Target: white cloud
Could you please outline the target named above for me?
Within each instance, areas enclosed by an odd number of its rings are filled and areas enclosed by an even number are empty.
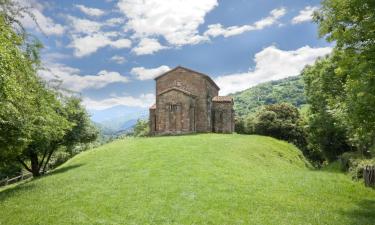
[[[92,16],[98,17],[104,15],[105,12],[104,11],[100,9],[87,7],[83,5],[75,5],[75,7],[79,9],[82,12],[87,15]]]
[[[38,73],[40,77],[47,81],[52,82],[58,80],[62,82],[62,87],[74,91],[79,92],[86,89],[99,89],[104,87],[112,83],[125,83],[129,82],[129,78],[121,75],[117,72],[113,72],[105,70],[100,71],[95,75],[80,75],[80,69],[70,67],[62,64],[49,62],[46,66],[49,70],[40,70]]]
[[[137,47],[133,48],[133,50],[131,51],[135,52],[136,55],[143,55],[152,54],[160,50],[168,48],[166,46],[162,46],[158,41],[157,39],[146,38],[142,38]]]
[[[114,17],[116,18],[111,18],[106,20],[105,23],[107,26],[111,26],[111,27],[120,25],[124,23],[125,21],[125,19],[120,17]]]
[[[65,27],[62,25],[55,22],[52,18],[48,17],[43,14],[44,8],[44,6],[36,1],[32,0],[28,0],[30,1],[20,1],[20,4],[26,7],[30,8],[30,12],[34,15],[35,19],[43,33],[47,35],[61,35],[65,32]],[[20,18],[21,23],[27,28],[33,29],[37,31],[40,30],[35,22],[29,15],[25,14],[24,14],[22,18]]]
[[[161,66],[156,68],[152,68],[148,69],[143,67],[136,67],[131,70],[131,74],[136,76],[138,80],[147,80],[152,79],[170,70],[170,67],[166,66],[167,65],[163,65]]]
[[[70,27],[73,29],[69,31],[72,33],[85,34],[92,34],[100,31],[103,25],[101,23],[90,20],[78,18],[73,16],[67,16],[67,19],[70,24]]]
[[[245,32],[256,30],[260,30],[277,23],[279,18],[285,15],[287,9],[283,8],[278,8],[271,11],[269,16],[249,25],[237,26],[231,26],[226,28],[224,27],[220,24],[212,24],[208,26],[208,30],[204,33],[205,36],[209,36],[214,37],[221,36],[228,37],[241,34]]]
[[[172,45],[179,46],[189,44],[196,44],[207,39],[208,38],[198,34],[198,29],[199,25],[203,24],[205,15],[215,7],[218,5],[217,0],[171,0],[167,1],[153,0],[120,0],[117,4],[120,10],[128,19],[126,26],[126,30],[134,30],[136,38],[162,36]]]
[[[318,7],[306,6],[305,8],[299,11],[299,15],[295,16],[292,20],[292,24],[297,24],[305,22],[310,21],[312,20],[312,16],[314,11],[319,9]]]
[[[110,58],[110,60],[118,64],[122,64],[126,62],[126,61],[125,57],[117,55],[114,55],[114,56]]]
[[[88,109],[95,110],[101,110],[114,107],[115,106],[123,106],[136,107],[140,107],[145,108],[151,106],[155,101],[155,95],[151,93],[147,93],[149,94],[141,94],[141,95],[137,97],[129,96],[114,96],[110,98],[99,100],[94,100],[90,98],[85,98],[83,99],[83,103]]]
[[[111,41],[109,45],[110,45],[115,48],[130,48],[131,46],[131,41],[128,39],[117,39],[119,40]]]
[[[69,47],[74,48],[74,55],[77,57],[81,57],[89,55],[95,52],[100,48],[107,47],[105,46],[110,46],[116,48],[129,48],[131,45],[131,41],[127,39],[120,39],[113,41],[108,37],[108,34],[102,33],[95,33],[97,34],[93,34],[85,36],[81,36],[73,35],[72,37],[72,41],[69,46]]]
[[[314,63],[316,59],[330,53],[332,49],[330,47],[316,48],[312,48],[308,46],[305,46],[295,50],[287,51],[281,50],[273,46],[269,46],[256,54],[254,59],[255,63],[255,68],[243,73],[232,74],[220,76],[215,79],[215,81],[221,89],[220,93],[223,95],[239,91],[244,90],[259,83],[265,82],[267,81],[281,79],[290,76],[294,76],[300,74],[301,70],[307,65],[310,65]]]

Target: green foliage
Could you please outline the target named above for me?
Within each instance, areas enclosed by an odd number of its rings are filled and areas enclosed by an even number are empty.
[[[246,133],[245,120],[240,117],[237,117],[235,120],[235,132],[239,134],[244,134]]]
[[[260,84],[246,90],[233,94],[235,106],[234,107],[237,117],[246,117],[248,114],[256,112],[261,106],[285,102],[293,105],[299,107],[306,103],[304,92],[304,84],[301,76],[282,79],[277,81],[272,81]]]
[[[66,146],[68,150],[73,148],[74,145],[90,142],[96,138],[97,132],[91,123],[85,109],[80,106],[80,100],[78,99],[61,96],[59,92],[48,87],[37,75],[37,70],[40,64],[39,57],[39,51],[42,46],[40,42],[36,40],[29,41],[25,36],[17,33],[12,25],[12,16],[16,15],[17,11],[8,15],[4,10],[4,6],[10,1],[0,1],[0,73],[0,161],[11,162],[18,161],[29,171],[35,176],[39,176],[45,169],[53,153],[62,146]]]
[[[318,60],[315,65],[305,68],[302,73],[305,81],[305,89],[309,106],[308,126],[307,130],[309,146],[310,149],[318,149],[327,160],[331,162],[337,159],[338,156],[347,151],[352,150],[347,135],[347,131],[345,115],[345,104],[341,103],[344,101],[344,96],[343,81],[341,77],[335,75],[336,64],[333,58],[331,57]]]
[[[38,95],[38,91],[42,88],[39,80],[36,76],[33,66],[33,61],[26,57],[20,49],[23,42],[23,39],[13,32],[10,26],[6,25],[2,16],[0,14],[0,103],[0,157],[7,158],[19,154],[24,147],[30,142],[33,129],[33,123],[36,119],[37,110],[35,108]]]
[[[360,159],[362,160],[356,159],[358,160],[353,160],[350,167],[349,168],[349,173],[352,178],[353,179],[358,180],[363,178],[363,170],[364,170],[366,166],[375,166],[375,159]]]
[[[78,144],[83,144],[92,142],[96,140],[98,136],[98,130],[91,121],[87,112],[81,104],[81,99],[75,97],[71,97],[66,99],[65,106],[66,116],[67,120],[73,123],[72,129],[66,133],[62,141],[64,146],[66,146],[70,152],[72,151],[74,146]]]
[[[306,145],[305,134],[300,124],[301,120],[299,112],[297,108],[287,103],[268,105],[262,108],[254,117],[251,114],[247,119],[247,131],[248,133],[264,135],[274,137],[281,140],[285,140],[289,142],[293,143],[301,149],[304,150],[306,149]]]
[[[312,148],[317,148],[322,151],[327,160],[333,161],[341,154],[346,151],[359,150],[363,156],[371,157],[371,150],[375,148],[375,46],[375,2],[371,0],[324,0],[319,11],[315,13],[314,18],[319,25],[319,34],[328,40],[337,43],[330,57],[317,61],[315,65],[304,70],[303,74],[306,85],[306,94],[308,98],[308,102],[311,106],[311,114],[309,118],[309,141]]]
[[[0,161],[0,180],[1,180],[7,177],[13,176],[14,174],[18,174],[22,171],[22,167],[19,163],[12,161]]]
[[[136,137],[144,137],[149,135],[149,122],[148,120],[138,119],[137,122],[134,127],[133,135]]]
[[[18,224],[26,225],[37,224],[176,224],[252,224],[279,225],[304,224],[355,225],[371,225],[375,219],[374,206],[371,200],[375,198],[375,191],[365,187],[344,174],[321,171],[311,169],[299,150],[290,144],[267,137],[252,135],[242,135],[198,134],[174,137],[130,138],[116,141],[93,150],[81,153],[42,179],[37,179],[0,191],[0,223],[9,225]]]

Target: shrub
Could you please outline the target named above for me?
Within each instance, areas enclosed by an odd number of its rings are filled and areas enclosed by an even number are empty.
[[[149,128],[149,121],[147,120],[138,119],[136,125],[135,123],[133,135],[136,137],[143,137],[148,136],[150,131]]]
[[[370,159],[365,157],[365,156],[357,151],[355,152],[347,152],[343,154],[339,157],[339,161],[341,166],[342,171],[347,171],[352,178],[353,179],[357,180],[361,178],[363,178],[363,169],[367,166],[374,165],[375,167],[375,158]]]
[[[245,130],[245,121],[241,118],[236,118],[235,123],[235,132],[239,134],[243,134],[246,133]]]
[[[367,166],[371,166],[369,165],[375,166],[375,159],[356,159],[351,162],[351,165],[348,172],[352,178],[353,179],[357,180],[363,178],[363,169]]]

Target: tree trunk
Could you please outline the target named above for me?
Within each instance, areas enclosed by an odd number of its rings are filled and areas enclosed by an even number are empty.
[[[30,151],[29,155],[31,163],[31,170],[33,171],[31,171],[33,175],[33,177],[39,177],[41,175],[40,172],[40,168],[38,160],[38,156],[34,151]]]

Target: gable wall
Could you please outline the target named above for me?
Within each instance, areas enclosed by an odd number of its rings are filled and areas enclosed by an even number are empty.
[[[186,133],[195,131],[194,122],[194,113],[195,99],[191,96],[185,94],[179,91],[173,90],[158,96],[157,100],[156,119],[156,132],[161,133],[179,133],[177,132]],[[170,106],[172,104],[178,107],[173,111],[171,111]]]
[[[201,132],[208,132],[212,131],[211,123],[211,119],[212,97],[216,96],[218,95],[218,91],[215,86],[206,79],[206,78],[199,74],[179,68],[161,77],[156,80],[156,84],[157,108],[162,107],[159,102],[158,98],[158,94],[167,89],[178,85],[177,82],[181,82],[179,88],[186,90],[197,96],[196,101],[195,115],[196,117],[196,131]]]

